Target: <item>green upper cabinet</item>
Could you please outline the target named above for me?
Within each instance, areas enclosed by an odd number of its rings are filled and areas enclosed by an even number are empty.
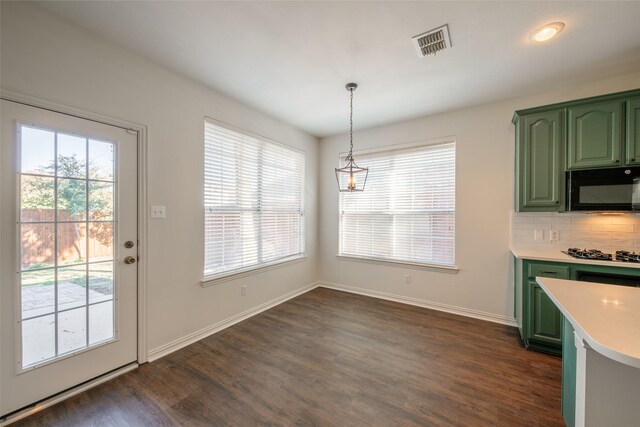
[[[618,166],[622,164],[622,141],[623,101],[617,100],[571,107],[567,108],[568,114],[568,132],[567,136],[568,160],[568,169],[577,169]]]
[[[640,96],[628,99],[626,106],[627,113],[626,116],[626,160],[627,164],[640,164]]]
[[[563,165],[564,139],[564,109],[523,116],[518,120],[518,163],[519,173],[517,173],[518,184],[517,193],[518,204],[517,209],[521,211],[563,211],[563,177],[564,169]]]
[[[640,89],[515,111],[512,122],[516,125],[515,210],[525,212],[556,212],[565,210],[565,172],[570,170],[623,167],[640,164]]]

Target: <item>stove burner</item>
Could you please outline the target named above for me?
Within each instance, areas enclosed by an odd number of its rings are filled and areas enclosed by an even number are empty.
[[[615,255],[615,259],[618,261],[627,262],[633,262],[637,263],[640,262],[640,254],[638,254],[634,252],[631,252],[622,250],[620,251],[616,251]]]
[[[584,259],[627,262],[636,263],[640,263],[640,253],[638,253],[621,250],[615,252],[615,258],[612,254],[604,253],[600,250],[594,249],[567,248],[567,250],[562,252],[575,258]]]
[[[563,252],[575,258],[585,259],[602,260],[613,260],[612,254],[604,253],[602,251],[595,249],[589,249],[569,248],[568,250]],[[639,253],[637,262],[640,262],[640,255]]]

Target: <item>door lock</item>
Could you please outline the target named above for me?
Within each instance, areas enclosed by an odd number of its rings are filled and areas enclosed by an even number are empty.
[[[132,256],[128,256],[124,258],[124,263],[127,264],[134,264],[136,262],[136,258]]]
[[[132,241],[127,241],[124,243],[124,247],[129,249],[134,247],[134,242]]]

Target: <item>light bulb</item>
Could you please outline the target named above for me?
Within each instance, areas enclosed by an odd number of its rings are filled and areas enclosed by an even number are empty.
[[[548,40],[554,37],[564,29],[565,24],[561,22],[555,22],[546,25],[536,30],[531,34],[530,39],[537,42],[543,42]]]
[[[352,174],[354,173],[350,173],[349,176],[347,186],[349,190],[354,190],[356,187],[356,180],[354,175]]]

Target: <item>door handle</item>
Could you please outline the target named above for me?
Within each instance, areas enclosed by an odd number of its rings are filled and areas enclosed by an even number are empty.
[[[132,256],[128,256],[124,258],[124,263],[127,264],[134,264],[136,262],[136,258]]]

